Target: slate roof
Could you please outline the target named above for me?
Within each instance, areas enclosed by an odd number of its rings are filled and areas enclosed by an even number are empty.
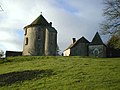
[[[79,43],[90,43],[86,38],[82,37],[81,38],[77,40],[77,41],[72,44],[66,49],[64,50],[70,49]]]
[[[104,44],[98,32],[97,32],[94,37],[91,43],[89,44],[92,45],[103,45]]]
[[[85,37],[81,37],[78,41],[78,42],[83,43],[89,43],[89,42]]]
[[[48,25],[49,24],[45,18],[41,15],[35,19],[31,24],[32,25]]]
[[[31,24],[25,27],[25,28],[28,27],[40,25],[47,26],[51,25],[47,22],[47,21],[42,15],[42,14],[34,20]]]

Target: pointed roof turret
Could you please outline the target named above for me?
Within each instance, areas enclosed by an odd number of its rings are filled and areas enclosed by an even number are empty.
[[[49,25],[49,24],[45,18],[44,18],[42,14],[34,20],[31,24],[32,25]]]
[[[97,32],[94,37],[91,43],[93,45],[100,45],[104,44],[98,32]]]
[[[43,16],[42,14],[34,20],[30,25],[23,27],[25,28],[35,26],[39,25],[46,26],[50,26],[50,25],[47,21]]]

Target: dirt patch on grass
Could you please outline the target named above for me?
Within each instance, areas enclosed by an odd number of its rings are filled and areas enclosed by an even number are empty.
[[[0,86],[4,86],[13,84],[17,82],[22,82],[28,80],[36,79],[39,78],[48,77],[56,74],[52,72],[54,71],[50,70],[25,70],[27,71],[16,72],[12,72],[4,74],[1,74],[0,77]]]

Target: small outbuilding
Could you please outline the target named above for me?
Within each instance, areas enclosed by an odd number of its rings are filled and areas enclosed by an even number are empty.
[[[11,57],[18,56],[22,56],[22,51],[6,51],[6,57]]]
[[[76,42],[75,38],[73,38],[73,42],[63,53],[64,56],[83,56],[98,57],[106,57],[106,46],[103,42],[98,32],[97,32],[94,37],[92,41],[93,42],[89,42],[86,38],[82,37],[78,40]]]
[[[89,42],[86,38],[82,37],[80,39],[76,41],[74,37],[73,39],[73,43],[63,52],[64,56],[88,56],[88,50]]]

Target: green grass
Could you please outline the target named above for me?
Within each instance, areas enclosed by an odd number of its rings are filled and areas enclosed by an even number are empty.
[[[30,56],[26,57],[16,57],[6,58],[8,59],[4,61],[0,61],[0,90],[120,90],[120,58],[94,58],[70,57],[39,57]]]

